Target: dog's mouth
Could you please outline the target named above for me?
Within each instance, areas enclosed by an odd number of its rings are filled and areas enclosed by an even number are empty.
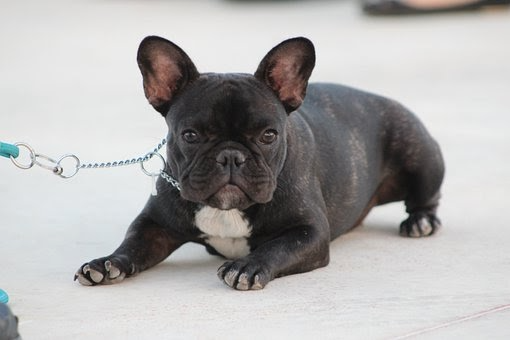
[[[180,177],[181,191],[181,197],[186,200],[210,206],[222,210],[230,210],[232,209],[245,210],[255,204],[263,204],[272,200],[273,194],[276,188],[276,182],[272,175],[271,171],[265,168],[256,168],[251,170],[247,167],[233,171],[223,171],[226,169],[219,169],[208,167],[202,164],[201,167],[196,166],[190,169],[189,173]]]
[[[226,184],[217,191],[206,200],[206,204],[212,207],[217,208],[223,210],[228,210],[235,209],[244,210],[254,203],[245,192],[238,186],[234,184]]]

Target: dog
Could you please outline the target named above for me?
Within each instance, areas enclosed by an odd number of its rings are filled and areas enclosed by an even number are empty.
[[[330,241],[359,225],[374,206],[403,200],[409,217],[400,224],[400,236],[419,237],[433,235],[441,226],[436,214],[444,172],[444,163],[439,146],[416,116],[396,101],[341,85],[322,83],[307,84],[315,64],[315,50],[311,40],[301,37],[285,40],[267,53],[254,74],[235,74],[199,73],[190,58],[180,47],[161,37],[149,36],[140,43],[137,59],[142,76],[145,95],[149,102],[165,119],[168,126],[166,174],[179,182],[177,187],[160,177],[157,183],[158,195],[151,197],[143,210],[130,226],[122,243],[111,255],[93,260],[81,266],[74,278],[84,285],[113,284],[156,265],[186,242],[203,244],[209,252],[228,259],[217,271],[218,278],[230,287],[239,290],[263,289],[274,278],[313,270],[328,265]]]

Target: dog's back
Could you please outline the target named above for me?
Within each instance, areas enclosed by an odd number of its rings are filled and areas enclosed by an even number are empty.
[[[313,137],[318,145],[328,145],[329,147],[318,150],[312,163],[318,179],[322,179],[321,188],[327,210],[332,239],[358,225],[373,206],[396,201],[405,200],[413,181],[405,173],[413,173],[421,167],[434,168],[438,178],[443,178],[440,174],[444,169],[439,148],[417,117],[396,101],[370,93],[337,84],[315,83],[308,86],[307,95],[303,104],[296,113],[291,114],[291,122],[296,125],[306,125],[312,131]]]

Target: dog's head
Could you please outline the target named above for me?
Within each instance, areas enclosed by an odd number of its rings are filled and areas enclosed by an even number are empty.
[[[315,54],[313,44],[305,38],[288,39],[272,49],[263,59],[254,75],[244,74],[220,74],[210,73],[200,74],[187,54],[174,43],[159,37],[152,36],[144,39],[140,44],[137,61],[142,74],[145,94],[150,104],[165,117],[169,128],[167,152],[168,163],[171,173],[180,181],[182,198],[224,210],[235,209],[243,210],[255,203],[266,203],[270,201],[276,188],[277,177],[284,165],[287,151],[287,116],[301,105],[305,95],[307,84],[315,62]]]

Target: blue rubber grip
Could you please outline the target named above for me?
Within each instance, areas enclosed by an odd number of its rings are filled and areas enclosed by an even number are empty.
[[[8,158],[12,156],[13,158],[17,158],[19,155],[19,149],[17,146],[10,144],[0,142],[0,156],[2,156]]]
[[[1,289],[0,290],[0,303],[2,303],[6,304],[9,300],[9,298],[6,292]]]

